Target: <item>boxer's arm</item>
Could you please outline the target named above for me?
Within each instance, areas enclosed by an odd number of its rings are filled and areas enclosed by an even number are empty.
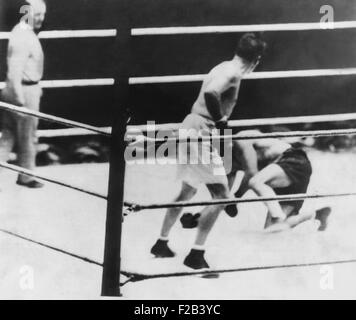
[[[213,91],[207,91],[209,92],[205,92],[204,96],[205,98],[205,102],[208,110],[214,121],[216,122],[222,119],[223,117],[222,113],[221,112],[221,100],[220,96],[217,92]]]
[[[10,40],[8,52],[7,63],[8,71],[7,76],[9,88],[11,92],[13,103],[20,105],[24,105],[24,96],[22,87],[23,73],[27,60],[30,54],[30,52],[25,39],[18,36]]]
[[[258,173],[258,157],[255,146],[259,139],[255,140],[251,139],[248,140],[235,140],[236,146],[240,152],[240,157],[241,155],[244,165],[244,170],[248,172],[246,173],[252,177],[252,176]],[[256,135],[262,133],[258,130],[243,130],[238,133],[237,136],[241,136],[241,137],[245,136]]]
[[[204,93],[205,102],[208,110],[214,121],[217,122],[223,119],[221,104],[221,95],[227,90],[231,87],[231,77],[223,75],[219,75],[221,76],[216,76],[212,78],[212,79],[207,86]]]
[[[242,169],[245,173],[239,189],[236,195],[237,197],[241,197],[248,189],[248,185],[249,181],[254,175],[258,173],[258,158],[257,153],[251,141],[236,140],[234,141],[235,145],[238,149],[238,153],[242,167]]]

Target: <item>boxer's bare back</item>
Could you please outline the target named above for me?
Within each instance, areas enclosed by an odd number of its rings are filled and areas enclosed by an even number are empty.
[[[244,72],[244,66],[234,59],[230,61],[225,61],[213,68],[205,78],[202,85],[199,95],[192,108],[192,112],[211,119],[212,115],[210,114],[206,105],[205,94],[210,91],[213,91],[220,95],[221,99],[221,115],[229,118],[236,104],[239,92],[241,82]]]

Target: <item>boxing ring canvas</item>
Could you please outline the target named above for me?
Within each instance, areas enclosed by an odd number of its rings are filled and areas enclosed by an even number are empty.
[[[307,223],[290,232],[267,237],[261,233],[265,208],[260,204],[246,204],[241,209],[241,215],[233,222],[223,215],[211,237],[212,248],[208,258],[214,261],[214,268],[227,268],[315,262],[321,260],[348,259],[355,250],[353,238],[356,220],[353,213],[354,199],[325,200],[317,205],[331,205],[335,213],[327,234],[316,233],[314,223]],[[2,227],[55,247],[100,263],[103,253],[106,203],[100,199],[48,184],[49,191],[40,191],[41,204],[33,199],[33,192],[25,190],[21,192],[13,184],[16,175],[9,171],[4,176],[3,207],[0,214],[5,222]],[[135,299],[190,299],[288,299],[308,298],[332,299],[355,298],[349,288],[355,286],[353,265],[334,265],[335,287],[333,291],[320,289],[320,283],[324,270],[320,266],[252,271],[220,275],[220,279],[204,279],[200,277],[162,278],[127,284],[123,289],[124,298]],[[42,299],[97,299],[101,284],[102,271],[101,267],[5,234],[1,234],[1,250],[6,268],[2,268],[1,298]],[[170,261],[157,261],[147,253],[158,232],[163,216],[160,211],[133,215],[126,218],[123,233],[124,242],[122,251],[123,269],[150,274],[187,271],[180,265],[187,248],[194,235],[191,231],[175,228],[173,234],[174,248],[178,253],[178,257]],[[175,179],[175,170],[172,165],[166,167],[147,165],[142,167],[128,166],[127,171],[126,194],[128,200],[138,200],[144,202],[161,201],[162,194],[170,198],[179,187]],[[337,183],[338,191],[346,191],[356,187],[351,180],[355,171],[350,160],[354,155],[340,155],[314,151],[310,155],[313,162],[319,165],[312,182],[311,191],[334,192],[333,185]],[[88,165],[62,166],[58,168],[43,168],[39,172],[106,193],[107,189],[108,165]],[[13,284],[19,280],[19,271],[23,265],[33,266],[36,271],[34,290],[25,291]],[[327,175],[330,166],[340,165],[333,175]],[[209,199],[203,187],[197,199]],[[76,201],[82,202],[83,210],[70,204]],[[80,174],[80,180],[73,176],[74,171]],[[15,194],[18,198],[17,202],[12,201]],[[152,180],[156,188],[150,187]],[[53,223],[57,228],[49,228]]]

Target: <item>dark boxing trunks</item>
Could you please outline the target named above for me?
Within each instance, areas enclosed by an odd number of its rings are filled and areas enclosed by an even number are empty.
[[[286,174],[290,179],[292,183],[291,185],[285,188],[278,188],[274,189],[277,195],[300,194],[306,193],[309,185],[310,179],[312,172],[312,167],[307,155],[302,149],[296,148],[290,148],[283,153],[274,163],[280,166]],[[293,206],[294,208],[292,215],[297,215],[303,204],[305,200],[300,200],[296,201],[292,201],[284,202],[281,204]]]

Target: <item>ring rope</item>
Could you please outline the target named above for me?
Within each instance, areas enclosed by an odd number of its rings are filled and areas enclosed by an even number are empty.
[[[286,124],[309,123],[347,121],[356,120],[356,113],[347,113],[343,114],[333,114],[310,116],[282,117],[255,119],[234,120],[228,121],[228,126],[231,128],[241,127],[260,126]],[[57,137],[77,136],[96,135],[96,132],[90,132],[86,130],[73,128],[67,129],[58,129],[38,130],[38,137],[48,138]],[[145,125],[127,126],[127,133],[133,135],[141,134],[144,132],[155,132],[160,130],[175,131],[180,128],[181,124],[174,123],[151,125],[149,124]],[[100,129],[111,133],[111,127],[101,127]]]
[[[337,69],[320,69],[298,70],[276,71],[268,71],[254,72],[244,77],[245,80],[268,79],[297,78],[302,77],[314,77],[333,76],[337,76],[356,75],[356,68],[339,68]],[[200,82],[204,80],[206,76],[205,74],[196,74],[194,75],[179,75],[159,76],[137,77],[133,77],[128,80],[131,85],[152,84],[175,83],[182,82]]]
[[[0,232],[7,235],[24,240],[43,247],[69,256],[78,259],[87,263],[89,263],[102,267],[105,265],[102,263],[86,257],[76,254],[70,252],[50,245],[37,241],[21,235],[17,233],[1,228],[0,227]],[[125,276],[126,276],[126,272],[121,272],[119,273]]]
[[[89,125],[78,122],[51,115],[36,111],[30,110],[26,108],[16,106],[8,103],[2,102],[0,102],[0,109],[2,109],[8,111],[35,117],[45,120],[57,123],[64,125],[69,126],[80,128],[94,132],[103,135],[107,136],[111,136],[111,134],[107,131],[94,126]]]
[[[3,162],[0,161],[0,167],[22,174],[32,177],[55,184],[72,189],[77,191],[97,197],[102,199],[107,200],[107,196],[103,194],[94,191],[88,190],[78,186],[75,186],[66,182],[55,179],[39,174],[27,169],[14,165],[13,165]],[[132,209],[137,205],[134,203],[125,201],[123,205],[128,208],[128,212],[132,211]]]
[[[266,24],[244,25],[234,25],[212,26],[169,27],[141,28],[135,28],[131,30],[131,36],[143,36],[166,35],[191,34],[221,33],[255,32],[274,31],[302,31],[313,30],[336,29],[343,29],[356,28],[356,21],[339,21],[326,23],[321,22],[299,23],[288,23]]]
[[[82,79],[60,80],[45,80],[41,81],[41,86],[44,88],[66,88],[75,87],[106,86],[110,86],[114,85],[115,81],[113,78],[96,78],[92,79]]]
[[[253,25],[241,25],[219,26],[204,26],[182,27],[141,28],[134,28],[130,31],[132,36],[159,35],[193,34],[216,33],[254,32],[273,31],[294,31],[313,30],[336,29],[343,29],[356,28],[356,21],[337,21],[339,22],[324,23],[316,22],[308,23],[261,24]],[[90,30],[59,30],[41,31],[38,36],[43,39],[83,38],[104,37],[115,37],[117,33],[116,29],[94,29]],[[10,37],[10,32],[0,32],[0,40],[6,40]]]
[[[230,128],[257,126],[263,126],[285,124],[310,123],[344,121],[349,121],[356,120],[356,113],[347,113],[345,114],[335,114],[315,116],[302,116],[290,117],[270,118],[256,119],[232,120],[227,123]],[[70,128],[68,129],[56,129],[38,130],[38,137],[48,138],[57,137],[80,136],[91,135],[95,135],[98,133],[78,128]],[[170,131],[177,131],[182,125],[178,123],[166,123],[168,124],[146,125],[127,126],[127,133],[130,135],[135,135],[142,134],[143,132]],[[110,133],[111,131],[111,127],[100,127],[100,130]]]
[[[160,278],[167,278],[180,277],[202,275],[209,275],[229,273],[243,272],[265,270],[280,269],[302,267],[309,267],[327,265],[348,264],[352,263],[356,263],[356,259],[351,259],[347,260],[337,260],[333,261],[317,262],[293,264],[288,264],[265,266],[258,266],[242,268],[225,269],[197,271],[168,273],[154,274],[151,275],[124,271],[120,272],[129,279],[123,283],[122,286],[130,282],[135,282],[153,279]]]
[[[336,76],[356,75],[356,68],[343,68],[341,69],[320,69],[300,70],[278,71],[274,71],[254,72],[244,78],[245,80],[262,79],[275,79],[288,78],[311,77]],[[41,86],[44,88],[65,88],[78,87],[101,86],[113,86],[115,82],[114,78],[95,78],[93,79],[81,79],[59,80],[47,80],[41,81]],[[203,74],[196,75],[183,75],[161,76],[137,77],[133,77],[129,79],[129,85],[152,84],[174,83],[181,82],[201,82],[207,76]],[[5,88],[5,82],[0,82],[0,89]]]
[[[230,128],[240,127],[244,127],[270,125],[288,124],[309,123],[328,122],[343,121],[347,121],[356,120],[356,113],[346,113],[342,114],[333,114],[317,115],[305,116],[283,117],[264,118],[254,119],[231,120],[227,123]],[[136,134],[144,132],[169,131],[176,131],[181,127],[181,123],[168,123],[166,124],[157,124],[151,125],[151,124],[131,126],[127,126],[128,133]]]
[[[253,271],[262,270],[280,269],[284,268],[305,267],[310,267],[314,266],[343,264],[354,263],[356,262],[356,259],[351,259],[347,260],[338,260],[334,261],[309,263],[294,264],[290,264],[267,266],[260,266],[244,268],[225,269],[217,270],[210,270],[186,272],[182,272],[159,274],[153,274],[153,275],[123,271],[119,273],[128,278],[125,282],[120,283],[120,286],[123,286],[130,282],[136,282],[154,279],[159,278],[167,278],[191,276],[202,275],[206,275],[230,273]],[[94,260],[59,248],[29,238],[18,234],[11,231],[0,228],[0,232],[7,235],[18,238],[60,253],[82,261],[88,263],[103,267],[103,263]]]
[[[96,78],[92,79],[82,79],[60,80],[44,80],[40,82],[41,87],[44,88],[66,88],[81,87],[102,86],[110,86],[114,85],[115,81],[113,78]],[[4,89],[6,85],[5,82],[0,82],[0,89]]]
[[[304,77],[342,76],[356,75],[356,68],[342,68],[340,69],[320,69],[300,70],[278,71],[274,71],[254,72],[244,78],[245,80],[268,79],[295,78]],[[41,81],[41,86],[44,88],[64,88],[79,87],[102,86],[113,86],[116,81],[112,78],[95,78],[93,79],[81,79],[59,80],[47,80]],[[203,74],[199,74],[195,75],[182,75],[160,76],[138,77],[133,77],[129,79],[129,85],[153,84],[157,84],[185,82],[201,82],[207,76]],[[0,89],[5,88],[5,82],[0,82]]]
[[[12,171],[42,180],[62,186],[93,196],[103,199],[107,200],[107,196],[97,192],[88,190],[78,186],[75,186],[66,182],[51,178],[34,172],[30,170],[25,169],[21,167],[13,165],[3,162],[0,161],[0,167],[2,167]]]
[[[98,30],[92,29],[94,30],[61,30],[41,31],[39,34],[39,38],[44,39],[53,39],[74,38],[86,38],[115,37],[117,33],[115,29],[96,29]],[[9,39],[10,32],[0,32],[0,40],[5,40]]]
[[[56,129],[38,130],[37,132],[37,136],[41,138],[66,137],[78,136],[97,135],[97,132],[90,131],[78,128],[68,128],[66,129]],[[111,132],[111,127],[100,127],[100,130],[105,131],[109,133]]]
[[[97,265],[102,267],[104,265],[101,263],[96,261],[89,258],[72,253],[41,242],[31,239],[10,231],[0,228],[0,232],[20,239],[27,241],[46,248],[72,257],[83,261],[89,263]]]
[[[214,140],[232,140],[234,141],[262,139],[277,138],[308,137],[324,137],[337,136],[352,135],[356,135],[356,129],[336,129],[334,130],[324,130],[302,131],[280,132],[265,133],[240,135],[239,134],[231,135],[217,135],[193,137],[170,137],[165,139],[163,138],[152,138],[141,135],[137,136],[132,136],[128,135],[126,140],[137,141],[145,141],[155,143],[180,142],[186,143],[193,142],[208,142]]]
[[[344,193],[322,194],[305,194],[283,195],[278,196],[274,197],[256,197],[244,198],[222,199],[215,199],[208,201],[198,201],[192,202],[188,201],[184,201],[165,203],[139,204],[131,204],[131,211],[136,212],[144,210],[153,210],[158,209],[194,207],[203,206],[225,205],[229,205],[241,203],[245,203],[268,202],[277,201],[281,202],[301,200],[310,199],[333,198],[338,197],[343,197],[356,196],[356,192],[346,192]]]

